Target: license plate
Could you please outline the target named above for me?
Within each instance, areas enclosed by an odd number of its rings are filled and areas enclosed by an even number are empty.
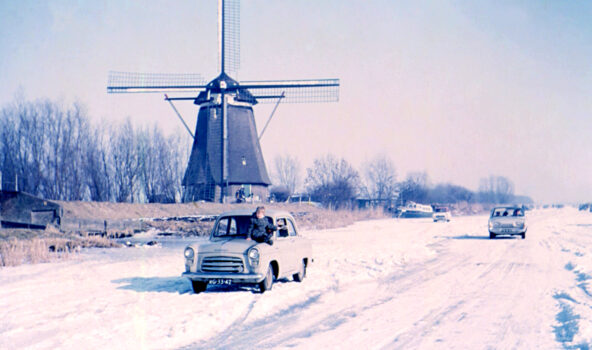
[[[230,285],[232,284],[232,280],[230,279],[212,279],[208,281],[209,284],[214,285]]]
[[[509,229],[504,229],[503,228],[502,233],[510,233],[513,231]]]

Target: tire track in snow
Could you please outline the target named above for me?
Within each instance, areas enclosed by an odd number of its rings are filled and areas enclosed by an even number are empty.
[[[267,335],[265,329],[269,324],[273,324],[275,328],[275,323],[282,319],[293,317],[296,312],[309,308],[313,304],[317,302],[323,293],[318,293],[309,297],[305,300],[299,303],[292,305],[290,309],[285,309],[262,320],[256,320],[250,323],[244,323],[255,305],[255,301],[251,303],[249,309],[245,314],[226,329],[214,337],[204,341],[195,343],[181,348],[182,349],[233,349],[250,348],[259,344],[259,339],[264,339]]]
[[[251,301],[244,313],[225,329],[216,336],[209,340],[205,343],[198,343],[182,347],[181,349],[211,349],[221,342],[226,338],[228,333],[231,333],[240,328],[241,324],[247,319],[249,315],[252,311],[259,298],[254,299],[256,300]]]
[[[209,348],[224,349],[269,348],[285,346],[290,347],[302,339],[306,339],[321,333],[326,333],[334,330],[367,311],[379,308],[394,299],[400,291],[407,290],[418,284],[422,280],[429,279],[436,275],[441,275],[463,263],[462,261],[450,260],[442,261],[435,258],[429,261],[435,266],[426,269],[425,263],[419,263],[409,266],[405,270],[393,273],[380,280],[368,280],[363,282],[337,283],[309,297],[305,301],[292,305],[288,308],[261,319],[239,324],[235,323],[239,327],[233,327],[230,332],[225,331],[212,339],[185,347],[182,349],[204,349]],[[371,295],[375,294],[373,298],[365,299],[354,298],[356,294]],[[298,327],[282,329],[277,325],[298,325]],[[336,298],[340,300],[349,300],[350,302],[333,302]],[[332,307],[331,305],[345,305],[345,307]],[[304,319],[307,325],[302,327]],[[377,294],[372,291],[382,291]],[[331,308],[328,313],[326,307]],[[367,290],[361,293],[361,289]]]

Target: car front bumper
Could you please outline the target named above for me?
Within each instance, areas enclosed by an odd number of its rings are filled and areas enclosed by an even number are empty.
[[[524,233],[526,233],[527,229],[525,228],[495,228],[491,229],[490,228],[490,232],[497,235],[520,235]]]
[[[234,283],[240,284],[241,283],[258,283],[262,281],[266,277],[262,274],[256,273],[247,274],[227,273],[204,273],[184,272],[181,277],[185,277],[193,281],[207,282],[211,280],[230,280]]]

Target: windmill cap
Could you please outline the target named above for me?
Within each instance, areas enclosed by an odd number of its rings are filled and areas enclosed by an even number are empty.
[[[223,73],[207,84],[205,91],[200,92],[193,104],[200,105],[212,101],[211,94],[214,93],[214,94],[224,92],[236,93],[235,98],[236,101],[246,102],[253,105],[258,103],[256,99],[247,89],[241,89],[239,83],[224,73]]]
[[[234,90],[239,87],[239,83],[224,73],[222,73],[217,77],[209,83],[207,84],[207,88],[213,92],[219,92],[222,90]]]

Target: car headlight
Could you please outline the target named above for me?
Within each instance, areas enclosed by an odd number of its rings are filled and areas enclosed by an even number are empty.
[[[191,247],[187,247],[184,252],[184,254],[185,258],[189,260],[193,260],[194,256],[195,256],[195,252],[194,251]]]
[[[254,247],[250,249],[247,254],[249,262],[249,264],[253,267],[257,267],[259,263],[260,254],[257,248]]]

